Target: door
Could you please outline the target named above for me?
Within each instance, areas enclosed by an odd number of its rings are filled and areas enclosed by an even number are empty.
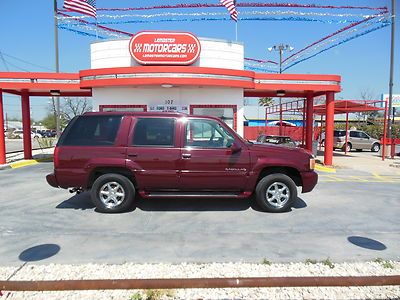
[[[362,146],[360,132],[358,131],[350,131],[350,135],[349,133],[350,138],[349,140],[352,145],[352,149],[362,149]]]
[[[180,158],[180,150],[177,145],[176,124],[176,119],[169,117],[140,117],[135,119],[133,129],[129,137],[130,141],[127,152],[127,165],[133,172],[137,182],[141,190],[150,191],[175,191],[178,187],[178,178]]]
[[[370,137],[364,132],[359,132],[360,136],[360,144],[361,148],[359,149],[370,150],[372,146],[370,141]]]
[[[241,151],[233,153],[230,146],[241,141],[235,141],[234,135],[225,127],[220,123],[215,120],[190,118],[184,125],[181,165],[181,172],[180,189],[183,191],[240,191],[244,190],[247,181],[250,159],[248,150],[242,146]]]

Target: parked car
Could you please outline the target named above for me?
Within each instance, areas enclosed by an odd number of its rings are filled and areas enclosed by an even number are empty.
[[[23,130],[14,130],[12,134],[16,137],[19,138],[23,138]],[[43,137],[39,134],[34,132],[31,132],[31,138],[38,138]]]
[[[201,198],[246,198],[254,194],[257,201],[263,210],[277,212],[288,210],[297,198],[297,186],[301,186],[303,193],[310,192],[317,183],[318,176],[314,169],[315,160],[310,154],[299,148],[281,147],[269,144],[255,144],[247,142],[218,118],[202,116],[192,116],[176,113],[91,112],[74,118],[64,131],[58,142],[54,152],[54,172],[45,177],[52,187],[70,188],[74,191],[90,190],[92,200],[99,211],[109,213],[126,211],[133,205],[136,193],[145,198],[176,198],[180,197]]]
[[[45,137],[56,137],[57,133],[56,134],[56,130],[47,130],[43,131],[42,135]]]
[[[380,141],[371,137],[363,131],[355,130],[349,130],[347,137],[347,152],[352,151],[350,150],[355,149],[358,151],[369,150],[373,152],[378,152],[381,146]],[[334,130],[334,136],[333,147],[334,149],[338,148],[344,151],[346,150],[346,130]],[[323,132],[323,136],[321,140],[321,144],[325,146],[325,135]]]
[[[263,134],[258,136],[256,143],[266,143],[283,146],[292,147],[297,147],[298,145],[298,143],[288,136],[283,136],[267,135]]]

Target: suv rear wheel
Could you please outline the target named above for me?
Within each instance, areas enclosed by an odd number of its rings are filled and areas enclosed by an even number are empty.
[[[279,173],[268,175],[261,179],[257,185],[256,190],[256,198],[257,202],[263,210],[271,212],[283,212],[288,210],[292,205],[297,198],[297,189],[295,183],[289,176]]]
[[[347,143],[347,148],[346,150],[346,145],[345,143],[342,147],[342,151],[344,152],[347,151],[345,152],[350,152],[352,148],[352,144],[351,143]]]
[[[135,189],[133,183],[126,177],[119,174],[110,173],[102,175],[96,179],[91,189],[91,197],[92,201],[100,212],[109,213],[117,213],[126,211],[130,208],[134,201],[135,193]]]

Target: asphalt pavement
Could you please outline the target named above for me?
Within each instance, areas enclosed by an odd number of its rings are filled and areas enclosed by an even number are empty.
[[[400,176],[393,176],[388,180],[365,176],[360,180],[352,170],[339,170],[334,174],[321,174],[319,183],[312,193],[302,194],[290,212],[279,214],[261,212],[252,200],[211,199],[159,200],[138,200],[136,210],[121,214],[103,214],[96,212],[87,193],[75,195],[61,189],[55,189],[47,185],[44,176],[52,171],[53,163],[41,163],[28,167],[0,171],[0,184],[3,188],[0,198],[0,265],[19,265],[26,261],[34,261],[38,263],[112,263],[135,262],[141,263],[164,262],[261,262],[264,258],[273,262],[287,262],[329,258],[333,261],[356,261],[380,258],[398,260],[400,245],[400,219],[398,215],[400,208]]]

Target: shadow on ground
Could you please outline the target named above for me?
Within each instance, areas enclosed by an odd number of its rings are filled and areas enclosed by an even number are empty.
[[[263,212],[261,208],[258,205],[253,197],[246,199],[217,199],[219,198],[211,199],[198,198],[172,199],[162,199],[158,198],[150,199],[144,199],[138,196],[135,203],[137,208],[143,211],[243,211],[250,208],[256,211]],[[90,192],[85,192],[80,194],[75,195],[68,199],[57,205],[56,208],[61,209],[71,209],[82,210],[93,209],[95,207],[90,198]],[[293,209],[301,209],[307,207],[307,204],[300,198],[297,199],[292,207],[289,211]]]
[[[359,247],[371,250],[375,250],[380,251],[387,249],[387,247],[382,243],[376,240],[364,237],[358,236],[351,236],[346,239],[349,241],[349,242]]]
[[[60,246],[56,244],[42,244],[27,249],[21,252],[18,258],[22,261],[26,262],[30,262],[43,260],[51,257],[57,254],[60,250]]]

